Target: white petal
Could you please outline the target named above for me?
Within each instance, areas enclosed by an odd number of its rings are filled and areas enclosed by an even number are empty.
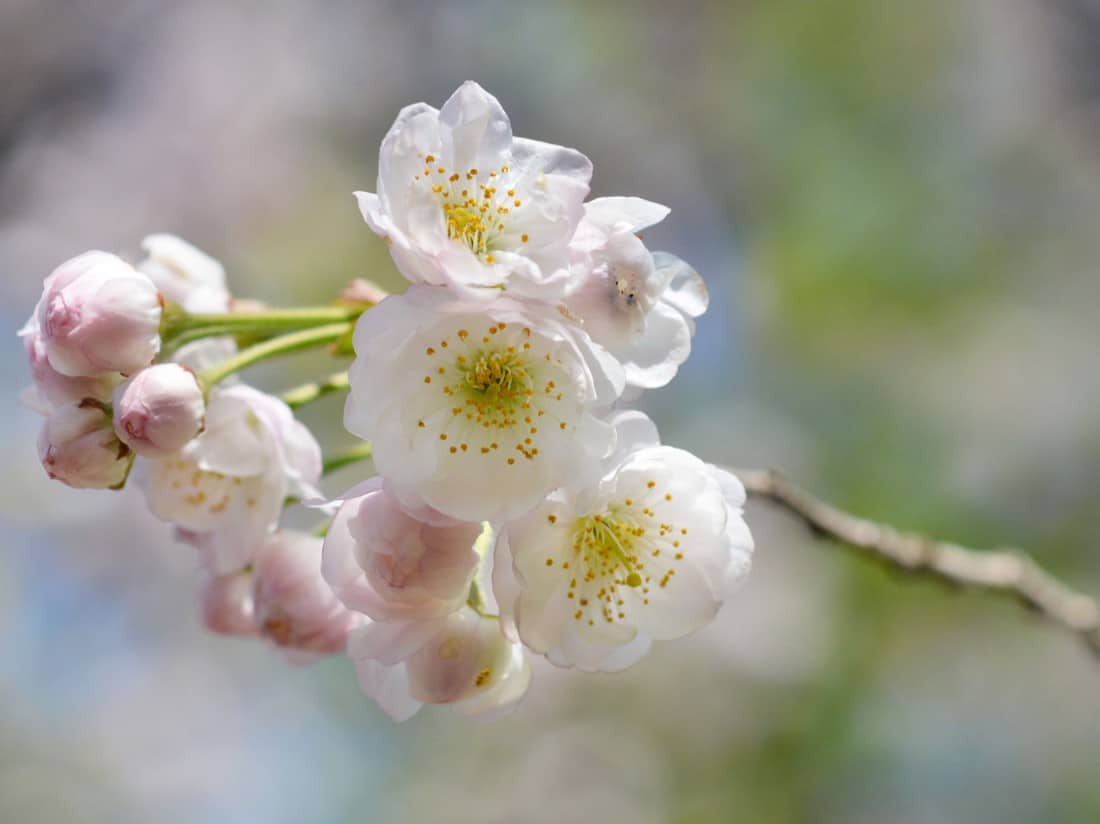
[[[709,300],[707,288],[703,279],[693,268],[675,256],[661,252],[655,252],[653,256],[655,265],[669,284],[662,296],[662,300],[690,317],[698,317],[706,311]]]
[[[498,100],[473,81],[467,81],[457,89],[440,110],[440,120],[442,127],[442,142],[444,154],[451,162],[451,168],[463,173],[470,168],[482,169],[497,168],[504,162],[512,141],[512,133],[509,120]]]
[[[671,212],[668,207],[636,197],[604,197],[594,199],[585,204],[585,219],[601,227],[609,234],[621,232],[636,233],[663,220]]]

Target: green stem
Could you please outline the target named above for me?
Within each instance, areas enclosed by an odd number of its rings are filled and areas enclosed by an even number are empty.
[[[349,322],[341,322],[279,336],[247,348],[230,358],[201,372],[200,377],[205,386],[213,386],[230,375],[265,360],[317,347],[326,344],[335,342],[349,333],[354,325]]]
[[[323,463],[322,475],[326,475],[351,464],[370,459],[373,455],[371,444],[367,442],[361,442],[345,452],[326,458]]]
[[[215,314],[190,314],[179,321],[178,333],[208,327],[226,328],[236,331],[289,331],[356,319],[365,309],[361,307],[328,306],[303,308],[267,310],[254,312],[239,312]]]
[[[349,388],[348,372],[344,371],[333,374],[318,382],[310,382],[289,390],[282,395],[282,400],[293,409],[299,408],[328,395],[345,390]]]
[[[230,334],[267,336],[339,322],[350,322],[356,320],[367,307],[363,305],[349,306],[331,306],[210,314],[189,314],[173,303],[165,307],[161,329],[161,337],[167,350],[177,348],[184,343],[208,337]]]

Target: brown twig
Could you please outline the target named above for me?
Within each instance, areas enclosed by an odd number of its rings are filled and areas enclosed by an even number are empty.
[[[868,556],[909,572],[926,575],[946,583],[1010,597],[1078,636],[1096,656],[1100,658],[1100,603],[1095,599],[1072,589],[1044,570],[1023,551],[1011,548],[992,551],[979,551],[913,533],[903,532],[890,526],[848,514],[815,497],[773,470],[734,470],[750,495],[769,500],[798,517],[814,532],[856,549]]]

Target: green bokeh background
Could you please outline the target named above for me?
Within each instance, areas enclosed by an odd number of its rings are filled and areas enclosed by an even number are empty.
[[[138,496],[69,492],[42,479],[32,447],[38,420],[13,402],[28,374],[14,337],[52,266],[93,246],[134,256],[144,233],[174,230],[225,261],[236,294],[282,305],[326,301],[356,275],[401,288],[383,244],[362,225],[349,192],[373,187],[379,143],[400,105],[423,99],[438,106],[463,79],[476,79],[501,99],[518,134],[579,147],[595,161],[593,195],[634,194],[671,205],[673,214],[645,240],[693,262],[713,294],[690,361],[673,385],[644,399],[668,442],[737,466],[776,466],[849,510],[979,547],[1016,544],[1083,589],[1100,592],[1100,396],[1097,208],[1100,204],[1100,7],[1088,0],[742,0],[698,3],[150,2],[3,0],[0,8],[0,328],[9,342],[0,362],[5,395],[0,547],[0,821],[895,822],[1083,822],[1100,820],[1100,666],[1078,643],[1007,602],[892,574],[811,537],[782,514],[756,503],[747,512],[759,546],[754,574],[713,626],[612,677],[537,669],[532,695],[513,717],[484,725],[435,709],[394,727],[360,694],[345,660],[296,671],[267,649],[202,634],[193,616],[193,558],[142,512]],[[254,372],[257,383],[280,390],[329,367],[305,356]],[[336,398],[305,413],[326,448],[348,443]],[[331,492],[360,478],[361,468],[333,478]]]

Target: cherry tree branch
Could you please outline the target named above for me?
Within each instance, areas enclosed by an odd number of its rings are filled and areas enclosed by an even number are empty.
[[[803,521],[814,533],[845,545],[865,556],[910,573],[927,576],[945,583],[1011,598],[1079,637],[1094,655],[1100,658],[1100,602],[1071,588],[1044,570],[1024,551],[1012,548],[987,551],[975,550],[915,533],[903,532],[889,525],[858,517],[838,509],[812,495],[773,470],[734,469],[751,496],[771,501]]]

